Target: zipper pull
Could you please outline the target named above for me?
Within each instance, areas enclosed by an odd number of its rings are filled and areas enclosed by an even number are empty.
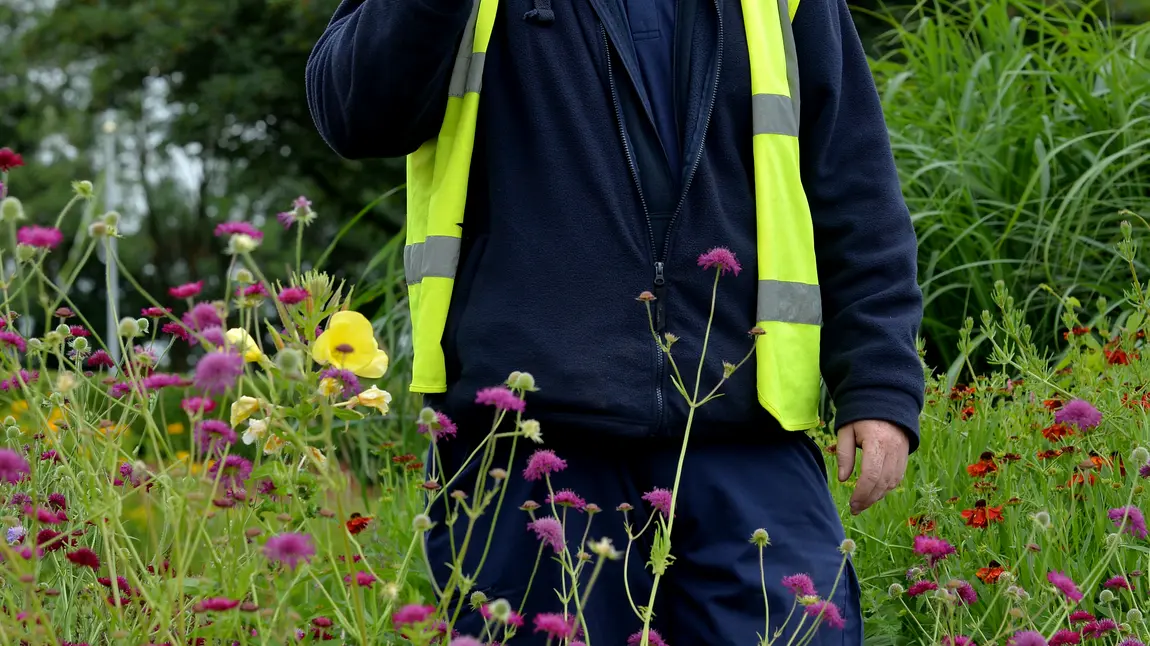
[[[655,308],[655,332],[662,333],[665,328],[665,307],[664,303],[666,294],[664,271],[664,262],[657,262],[654,264],[655,274],[654,282]]]

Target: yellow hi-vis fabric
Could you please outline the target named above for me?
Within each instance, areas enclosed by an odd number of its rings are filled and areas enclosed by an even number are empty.
[[[766,332],[756,339],[757,388],[759,402],[788,430],[805,430],[817,425],[820,390],[819,350],[822,319],[811,216],[800,176],[798,135],[799,117],[798,65],[791,25],[799,0],[742,0],[751,71],[758,266],[757,325]],[[412,391],[428,393],[445,392],[447,384],[442,339],[457,265],[484,58],[499,0],[476,0],[453,73],[446,115],[439,136],[408,157],[408,209],[405,263],[412,320],[414,360]]]

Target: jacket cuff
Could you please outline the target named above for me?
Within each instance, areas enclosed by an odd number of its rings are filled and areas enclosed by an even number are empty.
[[[834,428],[836,432],[847,424],[865,420],[874,420],[885,421],[899,426],[907,435],[910,443],[910,453],[916,451],[920,442],[920,431],[919,420],[921,405],[918,399],[902,390],[881,388],[854,389],[840,394],[835,399]]]

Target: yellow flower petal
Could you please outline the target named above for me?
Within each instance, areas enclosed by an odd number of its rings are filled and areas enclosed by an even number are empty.
[[[234,428],[260,409],[260,402],[255,398],[248,396],[242,396],[230,406],[230,425]]]
[[[385,351],[376,349],[376,353],[366,365],[352,370],[358,376],[370,379],[376,379],[382,377],[388,368],[389,362],[389,358]]]
[[[258,345],[246,330],[242,328],[233,328],[226,332],[225,337],[229,345],[239,350],[243,353],[245,361],[250,362],[259,362],[264,356]]]

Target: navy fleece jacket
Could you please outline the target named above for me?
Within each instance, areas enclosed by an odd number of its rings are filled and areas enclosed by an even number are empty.
[[[737,361],[750,348],[746,332],[754,323],[756,288],[749,68],[739,0],[679,0],[675,39],[675,116],[682,144],[682,167],[672,169],[658,148],[658,133],[622,5],[618,0],[554,3],[554,22],[526,19],[533,0],[502,0],[486,62],[459,270],[443,344],[448,363],[449,392],[430,401],[466,423],[481,412],[473,404],[475,389],[500,383],[512,369],[532,372],[543,390],[529,396],[528,411],[552,432],[602,432],[632,436],[672,435],[682,430],[687,409],[671,385],[668,365],[650,337],[646,312],[634,297],[663,277],[664,328],[681,338],[674,348],[680,364],[693,364],[703,344],[713,276],[695,267],[696,256],[712,246],[728,246],[744,264],[741,275],[722,279],[703,384],[721,377],[720,360]],[[803,183],[811,206],[823,303],[822,371],[836,408],[836,426],[864,419],[891,420],[916,439],[925,383],[914,344],[922,316],[922,296],[916,281],[916,238],[901,193],[875,85],[844,0],[802,0],[793,23],[798,52],[801,95],[800,145]],[[471,6],[466,0],[343,0],[307,65],[308,101],[318,129],[333,150],[347,159],[402,156],[436,135],[444,110],[452,64]],[[695,414],[701,433],[762,432],[774,422],[757,403],[752,366],[730,379],[724,395]]]

